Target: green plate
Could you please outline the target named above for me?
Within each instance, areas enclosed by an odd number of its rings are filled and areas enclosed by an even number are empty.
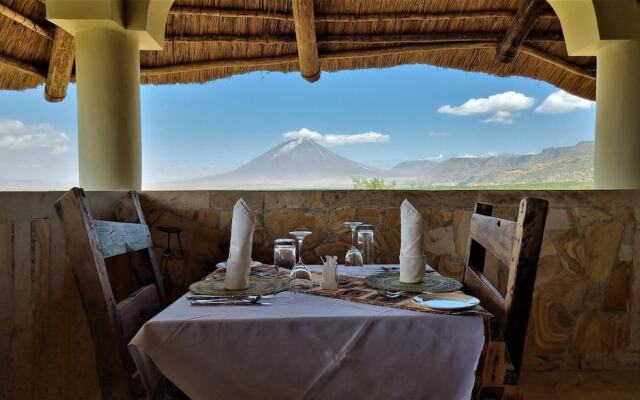
[[[456,291],[462,288],[462,284],[454,279],[442,276],[438,274],[426,274],[423,281],[418,283],[403,283],[399,281],[399,272],[387,272],[379,274],[367,276],[364,281],[367,285],[377,289],[392,291],[403,291],[413,293],[443,293]]]
[[[245,289],[231,290],[224,288],[224,281],[225,277],[222,273],[221,275],[216,275],[194,283],[189,288],[193,294],[221,296],[265,295],[282,292],[288,290],[290,286],[289,277],[279,277],[277,281],[276,288],[274,288],[274,281],[273,276],[262,276],[250,275],[249,287]]]

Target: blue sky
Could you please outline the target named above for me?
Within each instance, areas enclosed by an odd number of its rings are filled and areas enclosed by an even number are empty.
[[[284,134],[294,138],[304,128],[303,135],[311,134],[340,154],[364,164],[387,167],[405,160],[450,157],[464,155],[479,156],[500,153],[532,153],[546,148],[571,145],[594,137],[595,109],[593,104],[567,95],[547,83],[524,78],[500,78],[478,73],[469,73],[426,66],[404,66],[388,69],[324,73],[318,82],[310,85],[296,73],[254,73],[200,85],[142,86],[143,155],[143,182],[153,182],[182,179],[218,173],[233,169],[283,141]],[[48,103],[43,99],[42,87],[24,92],[0,91],[0,159],[4,157],[7,165],[0,165],[0,179],[38,179],[75,184],[77,173],[76,87],[71,86],[66,101],[56,104]],[[13,138],[13,144],[3,146],[3,139]],[[335,144],[346,141],[352,144]]]

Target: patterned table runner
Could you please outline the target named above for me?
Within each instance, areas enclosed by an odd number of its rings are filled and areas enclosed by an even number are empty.
[[[446,311],[429,309],[413,303],[411,299],[414,296],[403,296],[399,298],[389,298],[382,294],[377,290],[367,285],[364,278],[341,275],[339,287],[337,290],[328,290],[322,289],[318,286],[313,288],[310,294],[340,299],[379,306],[431,313],[453,315],[482,315],[491,317],[492,315],[479,306],[461,311]],[[322,275],[318,272],[312,272],[312,278],[314,282],[319,284]]]

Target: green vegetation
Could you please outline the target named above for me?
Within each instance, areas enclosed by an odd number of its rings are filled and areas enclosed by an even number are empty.
[[[510,184],[475,184],[453,185],[428,185],[424,184],[402,185],[396,185],[396,181],[386,184],[383,178],[363,178],[353,177],[353,189],[381,190],[405,189],[418,190],[589,190],[593,189],[593,182],[582,182],[578,181],[560,182],[534,183]]]
[[[593,189],[593,182],[549,182],[547,183],[535,183],[513,184],[483,185],[473,185],[461,186],[460,189],[473,190],[589,190]]]
[[[354,190],[355,189],[380,190],[389,190],[396,189],[396,185],[395,181],[386,184],[384,179],[375,177],[370,178],[360,177],[352,177],[353,185]]]

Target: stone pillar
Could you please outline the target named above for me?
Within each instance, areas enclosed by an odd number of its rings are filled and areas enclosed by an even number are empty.
[[[597,56],[595,171],[594,189],[640,189],[640,51],[640,4],[635,0],[549,0],[560,19],[567,46],[568,54],[576,56]]]
[[[140,50],[162,50],[166,20],[173,0],[47,0],[47,19],[75,36],[76,52],[76,78],[77,88],[80,185],[87,190],[124,190],[141,188],[141,126],[140,103]]]
[[[640,189],[640,41],[619,41],[602,46],[597,52],[597,90],[595,168],[595,189]]]

